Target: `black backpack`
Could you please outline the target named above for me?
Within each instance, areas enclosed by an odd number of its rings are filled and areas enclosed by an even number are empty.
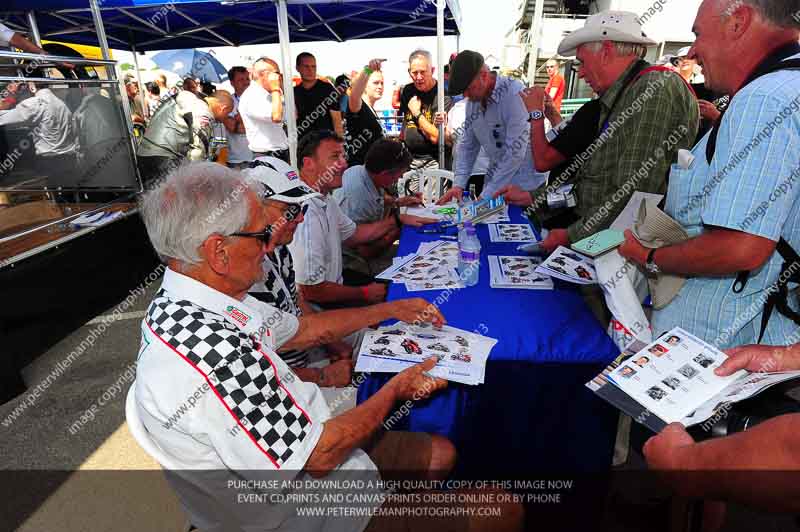
[[[792,309],[788,303],[788,286],[789,282],[800,283],[800,256],[782,236],[777,243],[776,249],[784,260],[778,279],[769,289],[769,295],[764,305],[758,342],[760,343],[762,339],[772,312],[776,310],[781,314],[800,326],[800,314]],[[793,59],[779,62],[759,69],[748,78],[745,85],[764,75],[781,70],[800,70],[800,59]],[[718,127],[714,127],[711,132],[706,149],[706,159],[710,165],[714,156],[718,131]],[[740,293],[744,288],[750,276],[751,271],[741,271],[737,276],[732,289],[734,293]]]

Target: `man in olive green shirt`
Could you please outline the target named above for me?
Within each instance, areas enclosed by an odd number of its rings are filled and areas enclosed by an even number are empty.
[[[699,108],[690,87],[676,73],[649,69],[649,65],[639,58],[645,55],[646,47],[656,43],[644,35],[634,13],[607,11],[589,17],[585,26],[566,37],[559,47],[559,55],[576,55],[580,65],[578,73],[600,97],[596,139],[573,157],[574,167],[570,181],[574,182],[577,205],[575,212],[578,219],[566,228],[552,230],[542,246],[550,251],[561,245],[567,246],[608,227],[623,209],[635,191],[664,193],[670,165],[677,161],[678,150],[691,148],[699,123]],[[500,191],[509,202],[542,210],[547,208],[546,195],[564,183],[553,182],[529,192],[512,186]],[[541,120],[542,110],[531,110],[531,121]],[[521,94],[524,101],[529,95]]]

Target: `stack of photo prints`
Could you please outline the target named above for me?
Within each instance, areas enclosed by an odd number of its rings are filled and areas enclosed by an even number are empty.
[[[526,224],[493,224],[488,227],[491,242],[512,242],[529,243],[538,241],[530,225]]]
[[[495,256],[491,255],[488,257],[490,270],[490,284],[491,288],[512,289],[553,289],[553,283],[551,278],[536,271],[541,262],[541,258],[535,257],[505,256]]]
[[[456,270],[458,265],[458,243],[451,241],[435,241],[421,243],[416,253],[402,257],[395,258],[392,266],[376,276],[377,279],[382,279],[405,283],[407,291],[441,290],[445,289],[464,288]]]
[[[355,371],[362,372],[380,372],[397,373],[434,356],[438,358],[436,366],[430,371],[430,375],[454,382],[472,385],[483,384],[485,375],[485,368],[488,357],[498,340],[449,326],[438,329],[427,323],[416,325],[398,323],[369,331],[364,335],[358,355]]]
[[[659,432],[669,423],[680,422],[686,427],[704,422],[729,405],[752,396],[777,383],[800,377],[800,371],[766,373],[741,370],[727,377],[719,377],[714,372],[727,358],[726,354],[680,328],[674,328],[649,345],[636,340],[610,365],[599,375],[587,384],[596,394],[655,432]]]

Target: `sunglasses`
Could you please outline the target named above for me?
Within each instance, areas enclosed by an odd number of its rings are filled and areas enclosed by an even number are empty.
[[[229,236],[233,236],[251,238],[255,238],[261,241],[263,245],[268,245],[272,235],[273,230],[273,226],[269,225],[262,232],[238,232],[230,234]],[[308,208],[307,204],[304,205],[290,204],[284,212],[283,216],[287,222],[294,220],[300,213],[305,214]]]

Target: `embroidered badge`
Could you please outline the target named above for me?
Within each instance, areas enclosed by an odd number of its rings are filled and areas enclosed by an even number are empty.
[[[226,308],[225,312],[238,323],[244,327],[252,317],[250,316],[239,309],[231,305]]]

